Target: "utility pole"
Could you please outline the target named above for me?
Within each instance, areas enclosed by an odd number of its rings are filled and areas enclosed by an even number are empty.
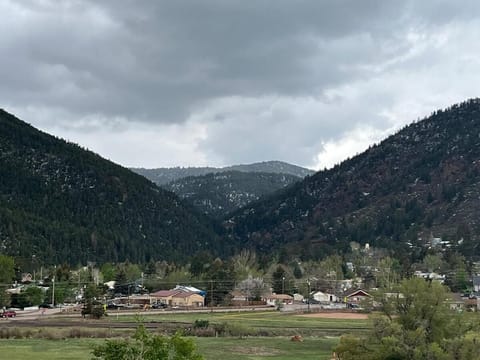
[[[211,303],[211,309],[213,313],[213,280],[210,281],[211,287],[210,295]]]
[[[54,273],[52,279],[52,307],[55,307],[55,280],[56,268],[56,264],[54,267]]]
[[[307,304],[308,312],[310,312],[310,281],[311,280],[307,279],[308,292],[307,299]]]

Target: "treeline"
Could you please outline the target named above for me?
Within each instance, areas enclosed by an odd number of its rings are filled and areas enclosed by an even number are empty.
[[[414,261],[410,257],[406,260],[395,256],[394,250],[364,245],[351,241],[348,253],[330,255],[320,260],[310,260],[304,261],[299,258],[293,258],[285,251],[267,261],[252,251],[244,250],[233,256],[223,259],[207,251],[199,252],[184,262],[151,261],[143,263],[122,262],[86,263],[82,266],[72,266],[65,262],[55,266],[49,266],[41,263],[31,264],[29,268],[23,268],[21,263],[5,255],[0,256],[2,271],[0,282],[5,288],[26,279],[26,284],[41,284],[50,290],[53,280],[57,288],[55,295],[56,302],[73,302],[85,286],[96,285],[102,296],[127,295],[146,291],[150,292],[171,289],[178,285],[191,285],[208,293],[205,299],[207,304],[230,305],[234,289],[250,301],[258,301],[272,292],[292,295],[299,294],[308,299],[316,291],[327,292],[341,297],[346,290],[352,288],[379,288],[388,290],[394,288],[401,279],[411,277],[415,275],[440,280],[454,292],[473,293],[472,277],[480,274],[480,263],[468,261],[465,257],[453,249],[449,250],[438,247],[427,250]],[[24,307],[27,300],[15,297],[9,300]],[[105,284],[114,281],[114,289],[108,290]],[[53,295],[48,291],[47,299]],[[26,277],[27,272],[31,278]]]

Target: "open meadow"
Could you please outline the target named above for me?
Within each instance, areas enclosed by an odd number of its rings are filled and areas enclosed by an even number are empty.
[[[287,337],[263,338],[253,337],[251,338],[194,338],[198,351],[208,360],[216,360],[222,358],[227,354],[230,360],[274,359],[278,360],[299,358],[306,360],[330,359],[332,347],[337,343],[338,338],[308,338],[301,342],[293,342]],[[92,346],[101,342],[101,339],[78,339],[56,340],[32,339],[10,339],[8,340],[0,340],[2,359],[17,360],[31,359],[40,360],[86,360],[92,358],[91,351]]]
[[[140,312],[134,316],[117,316],[112,312],[108,318],[111,323],[129,321],[134,322],[140,319],[148,324],[163,323],[169,324],[174,323],[186,325],[192,324],[197,320],[207,320],[211,325],[218,324],[227,324],[232,327],[238,326],[253,333],[288,336],[300,333],[303,335],[317,335],[324,336],[339,335],[349,332],[361,332],[367,330],[370,326],[370,322],[365,314],[347,313],[320,313],[302,314],[272,311],[254,311],[250,312],[216,312],[198,313],[190,312],[178,313],[166,312],[153,314],[146,312]]]
[[[363,332],[370,327],[368,319],[337,318],[349,316],[345,314],[331,315],[324,319],[318,314],[297,314],[266,311],[258,312],[194,313],[140,313],[136,315],[128,315],[112,314],[103,320],[85,320],[72,317],[54,317],[26,322],[17,320],[5,322],[0,326],[2,358],[12,360],[32,358],[39,360],[76,359],[80,360],[92,358],[91,351],[93,345],[102,343],[104,336],[124,336],[131,333],[140,320],[148,328],[158,333],[171,332],[178,328],[194,331],[196,322],[202,322],[209,325],[199,330],[194,339],[200,353],[208,360],[220,359],[227,354],[230,360],[293,359],[300,358],[304,360],[315,359],[330,359],[333,348],[342,334]],[[303,341],[298,342],[290,340],[292,335],[301,335]],[[226,329],[224,333],[218,334],[218,329]]]

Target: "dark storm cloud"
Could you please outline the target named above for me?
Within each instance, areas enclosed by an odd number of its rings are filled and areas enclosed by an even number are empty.
[[[231,163],[276,158],[303,164],[323,166],[325,161],[317,157],[328,148],[338,148],[344,140],[354,150],[356,141],[363,143],[413,119],[409,117],[472,94],[461,71],[477,71],[476,54],[467,43],[477,36],[479,6],[477,2],[429,1],[316,1],[292,0],[246,1],[205,0],[199,1],[0,1],[0,13],[4,14],[0,27],[0,96],[4,106],[37,125],[98,149],[106,131],[132,144],[147,136],[152,143],[148,151],[141,145],[142,152],[130,157],[109,141],[109,158],[129,165],[161,166],[166,158],[184,162]],[[174,144],[162,135],[150,138],[152,130],[183,137],[192,141]],[[145,153],[152,153],[147,165]]]
[[[349,54],[348,44],[340,48],[330,47],[328,43],[338,38],[348,37],[352,33],[368,32],[383,27],[377,19],[392,16],[397,12],[377,1],[358,2],[266,1],[262,2],[196,1],[154,2],[112,1],[108,2],[11,2],[3,6],[11,13],[10,20],[3,26],[10,39],[2,42],[4,58],[0,74],[4,80],[2,95],[16,104],[63,106],[73,112],[85,114],[94,113],[131,117],[137,120],[167,121],[182,121],[196,105],[214,97],[236,95],[255,96],[269,94],[303,95],[349,79],[351,71],[342,70],[341,65],[350,62],[349,56],[363,57],[367,62],[372,55],[369,48],[362,54]]]

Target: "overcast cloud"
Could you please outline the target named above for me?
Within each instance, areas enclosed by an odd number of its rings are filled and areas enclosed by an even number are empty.
[[[93,1],[0,0],[0,106],[42,130],[80,144],[122,165],[142,167],[225,165],[270,160],[281,160],[317,169],[328,167],[359,152],[405,125],[440,108],[479,95],[480,71],[480,4],[476,1],[340,1],[301,0],[239,1],[218,0],[162,1]]]

